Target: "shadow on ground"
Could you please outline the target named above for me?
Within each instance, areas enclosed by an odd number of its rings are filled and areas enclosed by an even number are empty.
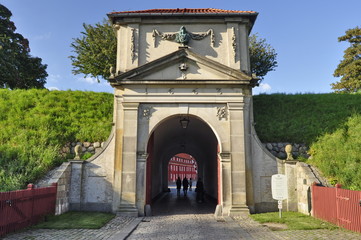
[[[166,192],[162,194],[160,198],[155,201],[152,206],[152,215],[155,216],[176,215],[187,214],[213,214],[215,210],[216,206],[216,200],[211,198],[206,195],[203,203],[197,203],[196,198],[196,193],[192,187],[192,191],[188,191],[187,196],[184,196],[182,189],[181,191],[181,195],[177,197],[177,194],[175,186],[170,186],[170,192]]]

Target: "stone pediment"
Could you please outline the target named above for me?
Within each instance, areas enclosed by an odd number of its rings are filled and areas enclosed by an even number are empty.
[[[112,86],[116,86],[130,84],[197,84],[201,83],[214,84],[241,84],[254,86],[259,79],[255,79],[239,70],[231,68],[208,58],[199,55],[186,48],[183,48],[179,50],[136,68],[130,70],[110,78],[109,81]]]

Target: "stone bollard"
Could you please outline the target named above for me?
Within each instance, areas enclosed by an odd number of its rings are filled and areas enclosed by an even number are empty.
[[[75,155],[74,160],[80,160],[80,156],[82,152],[82,146],[80,145],[76,145],[74,149]]]
[[[285,151],[287,155],[286,161],[287,160],[294,160],[293,156],[292,155],[292,146],[291,144],[287,144],[285,147]]]

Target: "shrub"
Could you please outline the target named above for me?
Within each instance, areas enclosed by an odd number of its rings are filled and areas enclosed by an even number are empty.
[[[361,162],[361,140],[360,136],[361,130],[361,114],[355,114],[347,120],[347,122],[332,133],[323,135],[315,142],[311,146],[310,150],[313,157],[308,162],[315,165],[328,177],[332,180],[341,183],[345,188],[353,190],[361,190],[361,182],[358,180],[361,179],[361,168],[359,167]]]

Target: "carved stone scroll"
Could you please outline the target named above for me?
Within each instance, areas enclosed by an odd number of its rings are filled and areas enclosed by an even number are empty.
[[[236,28],[232,27],[232,33],[233,31],[232,38],[232,45],[234,57],[235,62],[236,61],[237,45],[236,38],[235,29]]]
[[[148,120],[149,120],[152,114],[152,107],[144,107],[141,109],[142,113],[142,117],[147,119]]]
[[[221,106],[223,107],[217,107],[217,116],[219,119],[220,120],[223,118],[227,118],[227,110],[226,106]]]
[[[132,62],[134,60],[136,48],[135,47],[135,31],[136,31],[133,27],[131,30],[131,47],[130,45],[131,51],[131,58]]]

